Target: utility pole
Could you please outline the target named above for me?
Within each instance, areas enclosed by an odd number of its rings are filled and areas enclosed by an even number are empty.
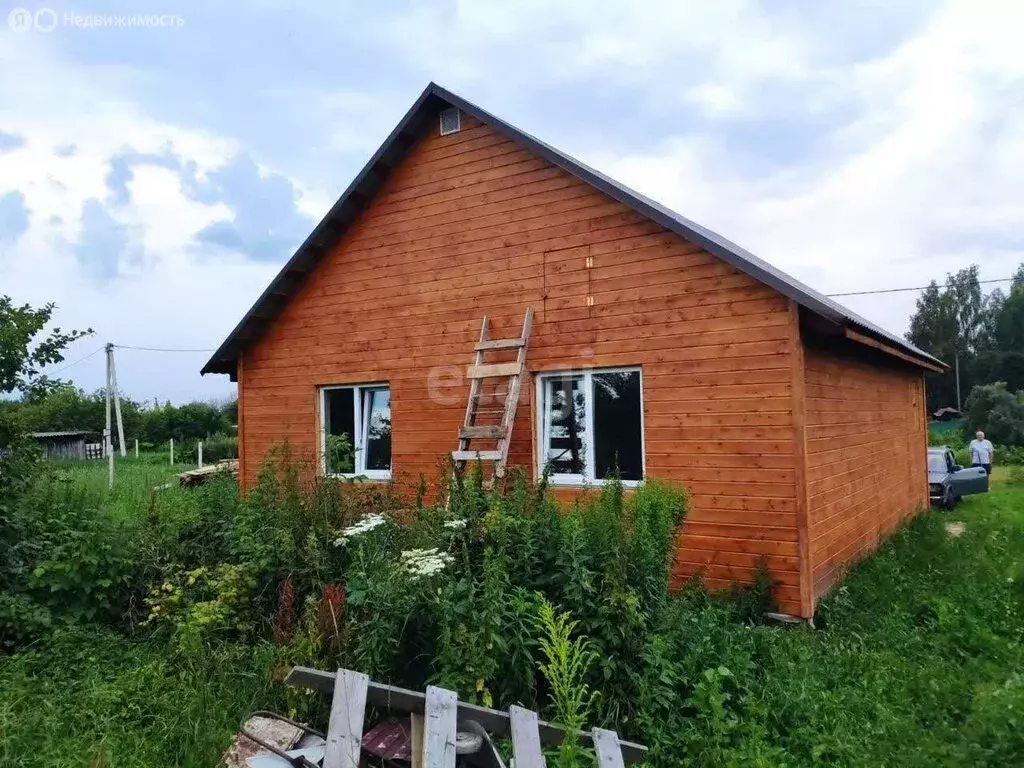
[[[111,406],[112,384],[112,350],[114,346],[110,343],[106,343],[106,374],[105,407],[104,449],[108,462],[108,482],[111,489],[114,485],[114,461],[111,431],[112,431]]]
[[[961,393],[960,371],[958,350],[955,354],[955,371],[956,381],[957,403],[957,408],[958,412],[962,412]]]
[[[110,379],[117,425],[118,436],[119,440],[119,450],[122,458],[126,457],[126,451],[122,413],[119,395],[116,372],[116,367],[113,352],[114,344],[107,344],[107,352],[109,361]]]

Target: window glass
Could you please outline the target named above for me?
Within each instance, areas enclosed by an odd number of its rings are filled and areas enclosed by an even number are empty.
[[[929,453],[928,458],[929,466],[928,468],[930,472],[944,472],[948,471],[947,458],[945,454]]]
[[[643,480],[642,390],[640,369],[585,372],[574,374],[547,374],[540,377],[539,398],[542,404],[540,461],[543,467],[550,467],[553,482],[573,483],[599,481],[611,477],[617,465],[623,481]]]
[[[383,479],[390,477],[391,461],[391,433],[390,389],[386,385],[334,387],[321,389],[324,434],[323,451],[325,472],[333,474],[345,474],[366,475]]]
[[[327,435],[325,450],[326,468],[329,473],[351,473],[355,471],[354,458],[354,450],[356,446],[355,429],[355,403],[352,388],[324,390],[325,423]],[[331,440],[331,437],[339,438],[344,437],[348,447],[343,449],[337,440]]]
[[[595,455],[595,478],[602,479],[612,476],[617,464],[622,480],[641,480],[643,475],[640,375],[639,370],[617,372],[597,373],[592,375],[593,397],[593,412]]]
[[[390,390],[386,388],[363,389],[364,457],[364,469],[369,470],[391,470],[391,431]]]
[[[546,378],[547,432],[547,451],[546,460],[551,464],[552,473],[582,475],[585,469],[586,457],[586,415],[582,376],[567,376]]]

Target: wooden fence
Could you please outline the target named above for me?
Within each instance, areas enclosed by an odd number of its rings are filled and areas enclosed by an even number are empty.
[[[504,768],[504,764],[490,741],[491,737],[510,735],[515,768],[544,768],[542,747],[559,745],[566,735],[564,729],[539,719],[536,712],[515,706],[505,712],[459,701],[455,692],[428,685],[426,694],[371,681],[365,674],[343,669],[334,673],[298,666],[289,673],[286,684],[327,692],[333,696],[322,768],[358,768],[362,749],[364,713],[367,706],[410,714],[412,718],[412,768],[455,768],[457,736],[459,729],[478,734],[485,741],[480,752],[473,755],[474,764]],[[646,750],[644,746],[619,739],[615,731],[596,728],[578,734],[581,743],[594,749],[600,768],[617,768],[643,760]]]

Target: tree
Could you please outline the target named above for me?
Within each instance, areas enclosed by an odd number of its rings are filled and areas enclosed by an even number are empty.
[[[933,280],[917,299],[916,310],[911,319],[908,341],[944,361],[953,364],[957,354],[959,326],[953,293],[943,289]],[[933,411],[943,406],[956,402],[956,375],[929,373],[927,377],[927,392],[928,408]]]
[[[45,336],[41,336],[55,309],[52,303],[36,310],[27,304],[17,307],[9,296],[0,296],[0,394],[19,392],[25,395],[43,392],[57,383],[42,375],[42,367],[63,361],[63,353],[69,344],[82,337],[91,334],[92,330],[63,332],[59,327]],[[0,543],[9,540],[8,515],[12,502],[29,484],[35,470],[36,451],[26,436],[17,409],[6,404],[0,411],[0,456]],[[7,553],[0,551],[0,558],[5,558]]]
[[[951,370],[945,374],[927,374],[928,406],[930,410],[958,403],[957,370],[959,366],[960,392],[965,396],[974,385],[1005,379],[1017,387],[1020,380],[1017,371],[1024,375],[1024,358],[1017,359],[1024,347],[1009,342],[1013,313],[1021,298],[1015,296],[1017,289],[1012,289],[1009,297],[998,289],[987,296],[982,292],[977,264],[947,275],[944,287],[932,281],[918,299],[907,337],[910,342],[950,364]],[[1015,278],[1024,287],[1024,264]]]
[[[105,426],[105,390],[98,390],[90,394],[68,383],[60,383],[44,392],[24,397],[18,404],[21,409],[21,419],[26,428],[32,431],[87,429],[100,432]],[[121,407],[126,437],[139,436],[142,430],[142,420],[139,404],[128,398],[121,396]],[[116,446],[116,430],[112,436]]]
[[[56,384],[40,372],[46,366],[64,361],[63,353],[69,344],[92,333],[92,329],[64,332],[59,326],[45,336],[37,339],[50,321],[56,306],[51,302],[37,309],[29,305],[15,306],[10,296],[0,296],[0,393],[22,392],[28,394],[44,390]]]
[[[915,313],[911,318],[908,339],[914,345],[941,359],[952,358],[957,346],[958,326],[954,295],[940,288],[933,279],[917,300]]]
[[[1024,392],[1011,393],[1002,381],[992,384],[976,386],[972,391],[965,409],[967,416],[966,428],[970,434],[981,429],[992,442],[1007,445],[1024,445]]]

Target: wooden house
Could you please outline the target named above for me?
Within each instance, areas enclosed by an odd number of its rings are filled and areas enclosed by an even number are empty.
[[[349,471],[374,479],[436,477],[438,462],[455,448],[467,401],[466,375],[483,316],[490,316],[494,337],[516,336],[526,308],[536,310],[508,461],[537,475],[550,460],[561,495],[599,484],[617,462],[627,484],[649,477],[680,481],[692,491],[691,509],[678,545],[675,580],[701,573],[712,588],[750,579],[761,556],[767,559],[782,610],[806,617],[847,567],[928,502],[924,371],[945,371],[945,364],[809,288],[724,238],[623,186],[437,85],[431,84],[202,370],[229,375],[238,382],[241,477],[251,483],[268,448],[282,440],[319,457],[321,471]],[[346,466],[331,467],[329,435],[345,433],[355,442],[356,458]],[[570,397],[581,415],[582,434],[567,434],[557,414]]]

